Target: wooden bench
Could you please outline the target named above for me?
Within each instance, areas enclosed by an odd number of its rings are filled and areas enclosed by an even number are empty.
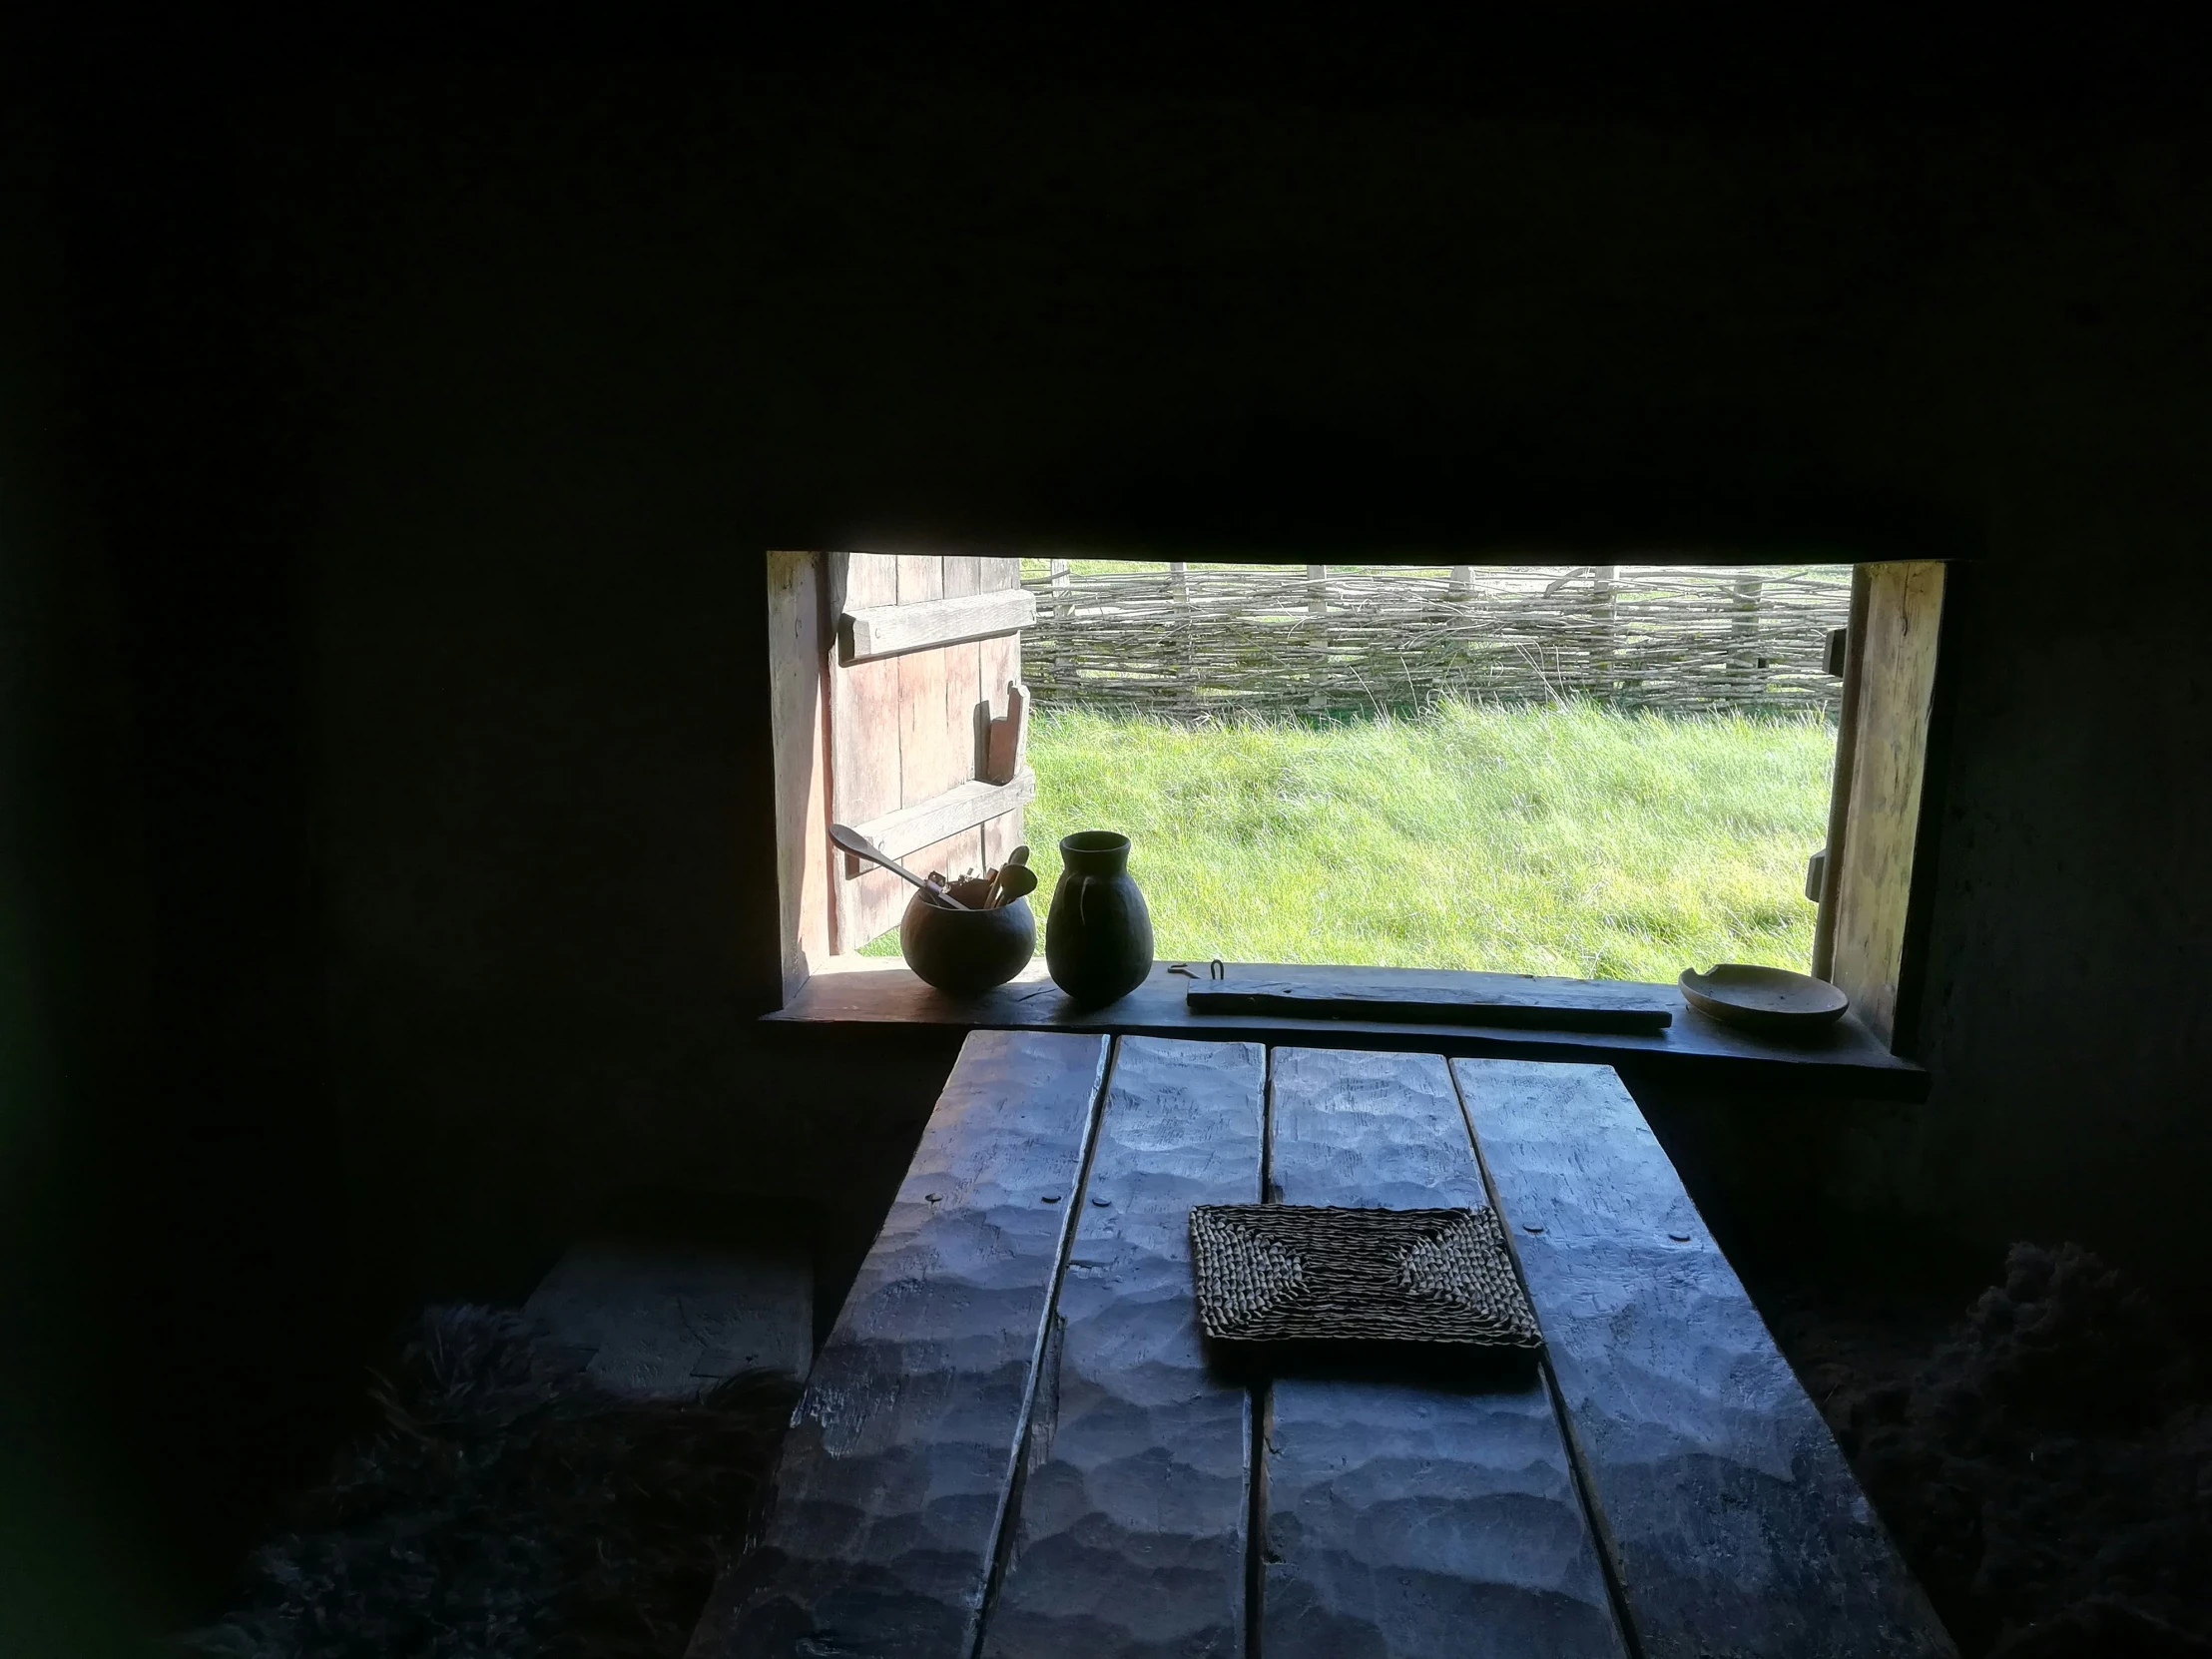
[[[691,1645],[692,1659],[952,1659],[1490,1655],[1620,1659],[1936,1659],[1953,1651],[1631,1100],[1606,1066],[1018,1031],[972,1034],[793,1421],[760,1544],[719,1583]],[[1534,1376],[1238,1377],[1211,1360],[1196,1330],[1186,1226],[1192,1204],[1265,1199],[1294,1203],[1401,1207],[1494,1204],[1512,1242],[1549,1348]]]

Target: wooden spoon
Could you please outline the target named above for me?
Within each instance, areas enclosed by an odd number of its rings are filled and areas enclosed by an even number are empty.
[[[889,869],[916,887],[932,895],[951,908],[965,910],[971,907],[952,897],[943,887],[918,876],[883,852],[863,835],[841,824],[831,824],[829,828],[829,836],[835,845],[846,852]]]
[[[989,875],[990,884],[984,893],[983,908],[995,907],[1011,899],[1001,897],[1002,879],[1009,869],[1026,865],[1030,850],[1026,842],[1016,845],[1009,853],[1002,868],[992,870]],[[1033,878],[1023,892],[1033,890],[1035,883]]]
[[[998,880],[994,885],[995,899],[987,899],[986,907],[1003,906],[1025,896],[1038,886],[1038,875],[1025,864],[1009,863],[1000,870]]]

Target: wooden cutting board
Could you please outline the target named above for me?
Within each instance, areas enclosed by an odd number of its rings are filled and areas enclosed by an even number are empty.
[[[1669,1027],[1673,1017],[1670,1007],[1646,991],[1592,987],[1587,992],[1548,987],[1520,990],[1401,986],[1366,987],[1351,981],[1242,979],[1195,982],[1187,992],[1186,1005],[1192,1013],[1260,1014],[1417,1024],[1457,1024],[1594,1032],[1652,1034]]]

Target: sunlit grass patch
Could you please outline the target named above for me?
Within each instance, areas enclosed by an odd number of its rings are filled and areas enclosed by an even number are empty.
[[[1801,896],[1805,860],[1824,836],[1834,732],[1819,720],[1669,719],[1583,706],[1503,709],[1448,705],[1418,720],[1195,727],[1073,709],[1040,714],[1030,744],[1040,792],[1026,819],[1043,908],[1058,872],[1057,837],[1078,829],[1117,829],[1133,837],[1132,869],[1151,901],[1162,957],[1445,966],[1648,979],[1724,959],[1803,967],[1810,957],[1814,907]]]

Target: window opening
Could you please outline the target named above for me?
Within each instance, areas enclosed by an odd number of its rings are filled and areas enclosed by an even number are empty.
[[[1470,968],[1669,981],[1684,967],[1739,960],[1833,973],[1889,1037],[1899,1004],[1942,571],[1935,565],[1617,563],[1501,566],[845,555],[776,555],[816,581],[812,618],[776,612],[816,644],[818,684],[786,686],[785,704],[808,706],[826,756],[817,814],[895,830],[893,851],[920,869],[983,870],[1025,838],[1039,873],[1040,938],[1062,833],[1101,826],[1130,833],[1164,957]],[[905,891],[892,876],[831,862],[815,883],[817,953],[893,955]],[[1028,753],[1006,765],[1017,727]]]

